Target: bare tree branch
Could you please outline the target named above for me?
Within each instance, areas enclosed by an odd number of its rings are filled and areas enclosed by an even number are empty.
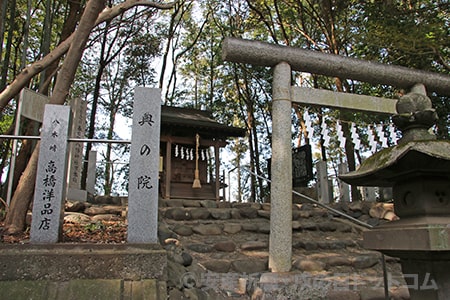
[[[433,50],[435,54],[438,58],[442,65],[442,66],[448,70],[450,70],[450,63],[446,61],[441,52],[436,47],[432,47]]]
[[[38,74],[48,67],[52,63],[65,54],[68,50],[73,39],[74,34],[72,34],[41,60],[35,62],[23,69],[21,73],[17,75],[13,82],[6,87],[0,94],[0,115],[11,99],[17,95],[27,84],[31,78]],[[161,3],[145,0],[128,0],[113,7],[104,9],[100,14],[95,22],[95,26],[112,19],[130,9],[137,6],[142,6],[160,9],[169,9],[175,6],[178,1],[167,3]]]

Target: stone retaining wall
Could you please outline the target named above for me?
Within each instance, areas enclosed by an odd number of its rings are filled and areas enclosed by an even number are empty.
[[[93,299],[103,300],[118,299],[150,299],[161,300],[166,299],[167,263],[167,253],[160,245],[118,244],[111,245],[103,244],[41,244],[8,245],[0,244],[0,283],[1,299],[35,299],[39,300],[58,299],[72,299],[76,300]]]

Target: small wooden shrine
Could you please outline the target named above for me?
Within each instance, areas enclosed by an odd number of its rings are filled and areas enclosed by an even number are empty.
[[[185,199],[207,199],[220,200],[220,189],[224,187],[224,183],[220,181],[221,175],[219,149],[227,145],[227,138],[234,137],[241,137],[245,135],[245,129],[227,126],[216,122],[209,111],[167,106],[162,106],[161,113],[161,126],[160,149],[161,162],[160,167],[160,191],[163,198],[168,199],[180,198]]]

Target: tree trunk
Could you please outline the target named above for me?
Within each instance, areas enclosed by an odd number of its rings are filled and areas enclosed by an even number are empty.
[[[32,154],[33,149],[35,145],[35,141],[31,140],[23,140],[20,150],[17,156],[16,161],[14,173],[14,178],[13,182],[12,191],[14,191],[17,187],[19,180],[25,169],[28,161]],[[35,130],[38,123],[35,121],[30,120],[26,123],[25,134],[23,135],[31,135],[29,136],[36,135]]]
[[[75,76],[75,73],[80,61],[90,34],[95,24],[96,19],[105,6],[104,0],[90,0],[87,4],[79,25],[69,49],[67,56],[56,83],[53,95],[50,100],[50,104],[64,104],[70,88]],[[6,232],[10,234],[16,233],[23,230],[25,226],[25,220],[27,211],[33,195],[38,162],[39,145],[34,150],[26,169],[19,182],[18,187],[11,202],[11,206],[5,224]]]
[[[348,168],[350,172],[356,170],[356,163],[354,147],[351,141],[349,124],[347,122],[343,122],[342,125],[342,129],[346,137],[345,150],[346,155],[347,159]],[[361,196],[359,192],[358,187],[354,185],[351,185],[351,198],[353,202],[355,201],[359,201],[361,200]],[[344,119],[346,119],[347,120],[348,119],[344,117]]]
[[[59,45],[68,38],[69,38],[74,31],[79,20],[81,9],[81,1],[68,1],[69,11],[66,19],[65,20],[64,25],[61,32]],[[60,61],[60,57],[50,64],[46,70],[44,79],[45,78],[39,88],[40,93],[45,94],[43,95],[48,95],[49,88],[52,78],[56,73]]]
[[[105,186],[104,184],[105,195],[107,196],[111,195],[113,185],[114,181],[114,166],[111,160],[112,154],[112,149],[113,145],[110,143],[107,144],[105,159],[106,160],[105,175]],[[114,131],[115,118],[117,111],[117,107],[119,104],[114,108],[113,100],[111,100],[111,107],[109,119],[110,123],[107,134],[107,138],[112,140]]]
[[[87,5],[82,17],[78,28],[75,33],[74,38],[68,51],[67,56],[60,72],[51,98],[49,103],[56,104],[64,104],[67,96],[68,96],[70,87],[73,82],[77,68],[82,57],[82,55],[90,34],[95,25],[95,21],[105,6],[105,0],[90,0]]]
[[[171,43],[174,37],[175,18],[178,14],[180,9],[181,9],[181,6],[176,8],[171,17],[169,25],[167,38],[166,45],[163,56],[162,61],[161,71],[159,83],[159,88],[163,89],[165,72],[167,64],[170,48]],[[168,103],[167,104],[168,97],[166,97],[165,101],[164,99],[164,104],[167,105]]]
[[[249,133],[248,138],[250,154],[250,169],[253,173],[257,173],[255,171],[255,151],[254,151],[257,146],[253,144],[253,134],[256,134],[256,130],[254,130],[253,107],[249,100],[249,103],[247,103],[247,109],[248,109],[247,113]],[[255,175],[251,174],[250,175],[250,191],[251,191],[249,202],[255,202],[256,200],[256,184]]]
[[[39,141],[33,152],[27,167],[20,178],[19,183],[12,199],[6,218],[5,223],[6,233],[11,234],[20,232],[24,230],[26,223],[26,215],[32,199],[34,192],[35,181],[36,175],[40,143]]]
[[[262,176],[261,172],[260,161],[259,142],[256,128],[255,124],[253,138],[255,147],[254,152],[255,157],[255,161],[254,166],[255,170],[254,172],[260,176]],[[262,199],[263,191],[263,179],[260,177],[256,177],[255,180],[255,185],[257,182],[257,190],[255,187],[255,192],[258,191],[255,195],[255,202],[260,202],[264,199]]]
[[[87,137],[89,139],[93,139],[95,132],[95,123],[98,103],[100,96],[101,82],[105,67],[105,62],[104,58],[105,48],[107,36],[107,31],[106,29],[100,53],[100,61],[98,69],[96,76],[91,109],[91,113],[89,119],[89,125]],[[81,188],[86,189],[87,172],[88,166],[89,155],[92,148],[92,143],[87,143],[84,156],[85,160],[84,166],[82,171],[81,182]]]
[[[0,178],[3,178],[3,170],[5,169],[6,163],[8,160],[9,155],[10,143],[11,140],[7,139],[0,139],[0,146],[1,144],[0,153]],[[0,186],[0,196],[4,199],[6,199],[7,195],[7,184],[4,184]],[[2,134],[9,135],[13,134],[14,130],[14,126],[11,125],[5,132],[2,132]]]
[[[5,49],[5,54],[3,60],[0,81],[0,91],[1,91],[5,88],[7,80],[7,76],[9,67],[11,51],[13,37],[13,33],[15,29],[15,23],[16,17],[15,19],[16,9],[16,2],[17,1],[13,0],[12,1],[8,1],[10,7],[9,8],[10,13],[9,20],[10,26],[9,24],[9,28]]]
[[[2,57],[3,53],[2,54],[3,49],[3,45],[5,28],[6,18],[6,14],[8,2],[7,0],[0,0],[0,57]]]
[[[51,22],[52,18],[51,15],[52,11],[51,10],[51,2],[50,0],[46,0],[45,3],[45,14],[43,26],[43,30],[42,37],[43,35],[40,52],[41,50],[41,55],[43,56],[47,55],[50,51],[51,37]],[[47,72],[50,70],[44,69],[42,73],[43,76],[40,77],[39,87],[40,91],[45,82],[46,78],[49,74],[51,77],[51,73],[50,72],[47,76]]]

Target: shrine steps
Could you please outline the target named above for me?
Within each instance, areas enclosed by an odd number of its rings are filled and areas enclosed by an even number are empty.
[[[201,188],[192,188],[192,182],[172,182],[171,185],[170,199],[178,199],[201,200],[215,200],[216,196],[214,191],[213,184],[209,184],[205,183],[201,184]]]
[[[384,299],[382,262],[380,253],[364,249],[362,245],[362,233],[365,229],[358,225],[353,224],[321,208],[309,204],[293,205],[292,240],[292,270],[286,273],[271,273],[268,267],[270,222],[270,204],[246,203],[233,203],[204,200],[171,199],[160,201],[159,216],[160,214],[159,233],[160,242],[168,250],[168,291],[169,299],[183,299],[189,297],[207,299],[325,299],[369,300]],[[387,256],[386,263],[390,278],[390,299],[401,300],[409,299],[409,294],[402,276],[398,260]],[[371,218],[364,214],[369,210],[362,207],[358,213],[361,219]]]

